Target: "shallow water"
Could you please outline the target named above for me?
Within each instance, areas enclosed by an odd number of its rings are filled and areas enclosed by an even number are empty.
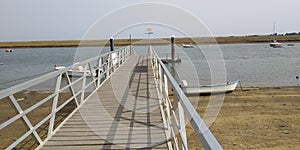
[[[295,43],[294,47],[287,47],[285,43],[285,48],[270,48],[267,43],[261,44],[230,44],[215,46],[217,45],[200,45],[193,48],[183,48],[180,46],[176,47],[176,50],[183,62],[169,65],[169,68],[175,67],[176,73],[173,69],[173,73],[176,74],[182,79],[188,80],[190,84],[208,84],[226,81],[241,80],[243,86],[295,86],[300,85],[300,79],[296,80],[296,76],[300,76],[300,43]],[[99,48],[94,47],[80,49],[74,48],[17,48],[11,53],[5,52],[5,49],[0,49],[0,89],[4,89],[23,82],[45,73],[53,71],[54,64],[67,66],[79,60],[78,57],[85,58],[91,57],[99,53],[108,51],[108,47],[101,51]],[[159,55],[164,56],[170,52],[170,46],[153,46],[158,51]],[[135,49],[140,53],[146,53],[147,46],[136,46]],[[199,79],[199,83],[194,81]],[[215,58],[214,56],[220,56]]]
[[[183,79],[189,81],[189,84],[199,85],[198,84],[204,85],[230,81],[240,80],[243,86],[262,86],[266,87],[268,86],[272,87],[277,86],[296,86],[300,85],[300,79],[296,79],[296,76],[300,76],[300,43],[296,43],[291,47],[286,46],[282,48],[273,48],[269,47],[268,43],[264,43],[260,44],[235,44],[213,45],[200,45],[193,48],[188,48],[176,47],[176,50],[183,62],[179,63],[171,64],[175,69],[181,81]],[[165,54],[170,52],[170,46],[156,46],[155,48],[163,58]],[[198,79],[194,78],[197,73]]]

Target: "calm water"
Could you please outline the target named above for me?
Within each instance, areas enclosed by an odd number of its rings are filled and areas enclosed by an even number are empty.
[[[200,84],[210,84],[213,76],[213,82],[218,81],[217,77],[225,75],[227,81],[231,81],[240,79],[244,86],[293,86],[300,85],[300,79],[296,80],[296,76],[300,76],[300,43],[296,43],[293,47],[286,47],[277,49],[271,48],[267,44],[234,44],[220,45],[221,54],[218,55],[217,46],[207,45],[200,45],[199,47],[189,48],[176,47],[176,50],[183,62],[170,65],[170,69],[175,69],[180,79],[185,79],[192,83],[196,75],[198,76]],[[93,47],[91,48],[85,48],[78,51],[77,48],[36,48],[16,49],[11,53],[6,53],[4,49],[0,49],[0,89],[4,89],[11,86],[18,84],[42,74],[53,71],[54,64],[58,64],[66,66],[70,65],[74,62],[93,56],[100,53],[107,52],[107,47],[102,51],[97,48]],[[153,46],[158,51],[159,55],[164,56],[170,51],[170,46]],[[137,46],[136,49],[139,53],[145,53],[146,46]],[[222,55],[223,57],[214,58],[212,53],[216,53],[216,56]],[[220,64],[218,63],[214,64],[214,62],[221,62],[225,62]],[[221,69],[225,67],[225,72]]]
[[[295,86],[300,85],[300,79],[296,79],[296,75],[300,77],[300,43],[295,44],[293,47],[287,47],[285,43],[285,48],[271,48],[266,44],[233,44],[219,45],[222,58],[216,57],[218,54],[217,46],[207,45],[201,45],[192,49],[179,47],[176,49],[180,56],[183,57],[183,63],[178,63],[173,65],[181,79],[191,80],[195,74],[191,71],[196,70],[200,84],[220,83],[223,80],[218,78],[225,74],[225,80],[232,81],[240,79],[244,86]],[[186,58],[190,58],[190,62],[186,63]],[[186,67],[191,65],[191,64],[195,66],[192,68]],[[226,68],[222,70],[222,61],[223,65]],[[171,48],[165,47],[166,50]],[[212,75],[214,80],[211,81]],[[158,46],[156,49],[160,49]],[[214,62],[220,62],[215,64]],[[193,81],[191,81],[193,85]]]

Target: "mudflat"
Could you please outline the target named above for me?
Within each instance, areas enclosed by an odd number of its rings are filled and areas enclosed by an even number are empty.
[[[226,94],[223,104],[216,120],[210,127],[211,131],[224,149],[291,149],[300,149],[300,87],[265,87],[261,88],[257,87],[244,87],[243,90],[238,89],[231,93]],[[0,131],[0,149],[5,148],[23,134],[25,133],[26,127],[20,119],[8,127]],[[48,96],[51,93],[43,92],[26,91],[15,94],[15,98],[19,100],[21,107],[25,109],[35,104],[38,100]],[[27,115],[33,125],[34,125],[51,112],[51,101],[43,105],[38,109]],[[10,118],[16,113],[10,103],[8,98],[0,100],[0,123],[2,123]],[[187,125],[187,135],[190,149],[202,149],[200,144],[190,125]],[[197,110],[203,118],[206,108],[211,96],[202,96],[198,98]],[[15,148],[20,149],[33,149],[38,145],[31,135]],[[57,124],[63,120],[75,107],[75,103],[71,103],[65,109],[58,113],[56,121]],[[48,128],[48,121],[37,130],[42,137],[46,136]],[[71,95],[69,94],[62,94],[59,103],[61,103]]]
[[[224,149],[268,149],[272,150],[291,149],[300,149],[300,87],[274,87],[270,88],[266,87],[262,88],[254,87],[249,88],[243,88],[243,90],[239,89],[231,93],[226,94],[223,104],[216,120],[210,127],[210,129]],[[198,104],[197,110],[202,117],[206,109],[210,96],[200,97]],[[189,146],[193,149],[202,149],[198,141],[193,140],[194,135],[190,126],[188,125],[189,130],[187,132],[188,136],[191,140]]]
[[[28,131],[28,127],[23,121],[23,119],[19,119],[14,122],[8,126],[0,130],[0,149],[4,149],[15,141]],[[13,95],[22,109],[25,110],[31,107],[37,103],[41,100],[52,94],[54,92],[46,91],[22,91]],[[26,116],[29,120],[33,127],[41,121],[47,116],[51,113],[53,99],[51,99],[40,106],[27,114]],[[8,97],[0,100],[0,124],[1,124],[15,116],[18,112],[16,110]],[[69,102],[64,108],[57,112],[55,119],[55,128],[75,109],[76,105],[74,101]],[[19,144],[14,149],[35,149],[38,145],[37,141],[33,135],[31,135],[26,138]],[[48,133],[49,121],[48,120],[37,129],[37,132],[41,138],[41,139],[45,139]],[[60,93],[58,101],[58,105],[60,105],[70,98],[72,94],[66,93]]]

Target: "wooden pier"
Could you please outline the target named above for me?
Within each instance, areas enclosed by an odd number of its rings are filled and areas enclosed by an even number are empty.
[[[166,137],[161,114],[157,89],[152,68],[148,60],[147,56],[142,56],[134,55],[129,58],[85,103],[78,109],[48,141],[44,145],[41,149],[127,149],[168,149]]]

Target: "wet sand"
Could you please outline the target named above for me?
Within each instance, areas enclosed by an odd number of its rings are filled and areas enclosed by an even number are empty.
[[[284,87],[262,88],[252,87],[248,88],[238,89],[231,93],[226,94],[225,99],[218,117],[210,128],[213,133],[224,149],[300,149],[300,87]],[[23,124],[21,120],[19,120],[11,126],[0,131],[0,148],[2,149],[6,147],[24,132],[26,128]],[[50,95],[46,92],[27,92],[16,93],[16,97],[19,101],[23,109],[37,102],[37,100]],[[15,113],[9,103],[8,99],[0,100],[0,123],[2,123],[11,117]],[[51,101],[40,107],[42,108],[28,115],[28,117],[34,125],[50,112]],[[190,149],[202,149],[189,124],[188,125],[187,135],[188,135]],[[208,103],[210,96],[203,96],[199,98],[197,110],[202,117]],[[17,149],[34,149],[37,145],[33,138],[31,137],[18,145]],[[57,123],[62,121],[74,108],[74,102],[60,112],[57,118]],[[45,136],[48,129],[47,123],[37,130],[40,135]],[[63,94],[60,98],[60,103],[62,102],[70,96],[69,94]]]
[[[300,149],[300,87],[278,87],[276,88],[243,88],[243,92],[240,88],[231,93],[226,94],[221,110],[216,120],[210,128],[216,138],[224,149],[234,149],[238,150],[243,149],[268,149],[272,150],[291,149]],[[207,105],[210,96],[206,97],[200,97],[197,110],[202,117]],[[192,141],[189,145],[193,149],[200,149],[198,141]],[[196,137],[192,132],[188,132],[188,137]]]
[[[9,126],[4,128],[5,129],[0,130],[0,149],[4,149],[7,147],[29,130],[28,127],[24,124],[22,119],[18,119]],[[15,99],[17,100],[21,108],[24,110],[32,106],[44,98],[52,94],[52,92],[46,91],[25,91],[14,94]],[[33,126],[34,126],[51,113],[52,103],[52,99],[26,115],[30,121]],[[10,102],[9,98],[5,98],[0,100],[0,124],[1,124],[16,115],[17,113],[14,108],[14,107]],[[60,123],[74,110],[76,105],[74,101],[69,103],[63,109],[58,112],[55,119],[55,128]],[[15,147],[15,149],[33,149],[38,146],[37,142],[33,136],[31,135],[22,142]],[[49,122],[50,121],[46,121],[41,127],[37,129],[37,132],[41,138],[41,139],[45,139],[48,132]],[[58,106],[64,102],[72,96],[68,93],[61,93],[58,100]]]

